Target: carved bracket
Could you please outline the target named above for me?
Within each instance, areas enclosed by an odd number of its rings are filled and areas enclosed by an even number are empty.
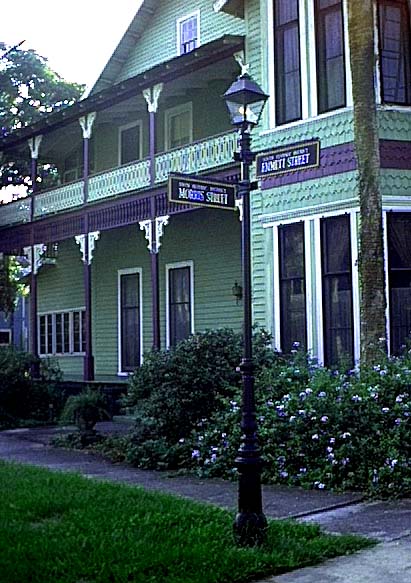
[[[235,201],[235,205],[239,212],[239,219],[241,223],[243,219],[243,199],[238,199]]]
[[[28,140],[28,144],[30,149],[31,157],[33,159],[38,159],[40,145],[42,140],[43,135],[38,135]]]
[[[96,112],[93,112],[79,118],[79,123],[82,129],[83,133],[83,138],[86,139],[90,139],[91,137],[93,124],[96,117]]]
[[[245,63],[245,56],[244,51],[241,51],[233,54],[234,58],[239,65],[241,69],[241,75],[248,74],[249,74],[250,65]]]
[[[32,271],[33,261],[34,265],[33,273],[36,275],[43,264],[43,256],[48,247],[44,244],[37,244],[32,247],[25,247],[23,250],[25,255],[27,259],[27,266],[23,269],[24,275],[28,275]]]
[[[158,108],[158,100],[163,88],[163,82],[155,85],[151,88],[143,89],[143,95],[147,103],[148,107],[148,113],[156,113]]]
[[[100,235],[100,231],[96,231],[88,234],[88,258],[86,258],[86,252],[85,243],[86,239],[84,234],[75,236],[75,241],[80,247],[80,251],[82,255],[82,259],[83,263],[91,264],[95,247],[95,242],[99,239]]]
[[[163,216],[157,217],[153,220],[139,221],[140,229],[145,231],[145,237],[148,242],[148,249],[150,253],[158,253],[161,245],[161,237],[163,236],[164,228],[168,223],[170,216],[167,215]]]

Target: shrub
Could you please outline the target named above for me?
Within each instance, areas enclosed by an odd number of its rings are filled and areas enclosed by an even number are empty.
[[[60,411],[62,406],[62,397],[56,386],[57,381],[61,380],[61,375],[57,364],[50,360],[40,360],[40,378],[33,380],[31,372],[32,368],[36,361],[33,355],[15,349],[11,347],[1,347],[0,352],[0,427],[8,427],[18,425],[24,420],[47,421],[52,416]]]
[[[401,358],[382,358],[382,365],[342,374],[315,366],[299,354],[283,367],[264,371],[258,380],[257,407],[259,438],[264,466],[262,476],[263,482],[340,490],[360,490],[384,496],[411,494],[411,360],[408,354]],[[226,409],[209,419],[203,428],[197,430],[191,437],[192,456],[184,461],[187,467],[196,468],[200,474],[227,476],[231,474],[240,439],[239,430],[240,412],[236,400],[226,401]],[[274,381],[273,385],[265,384],[270,379]]]
[[[241,336],[228,328],[194,335],[181,342],[174,348],[167,351],[155,351],[147,354],[141,367],[133,374],[129,388],[128,405],[137,407],[140,415],[139,424],[151,429],[153,437],[161,437],[168,443],[176,442],[179,438],[187,436],[201,419],[209,416],[212,411],[219,409],[221,397],[229,397],[240,383],[240,374],[237,370],[241,360],[242,348]],[[268,348],[269,336],[262,331],[255,338],[257,367],[271,361],[273,353]],[[145,427],[136,430],[136,444],[146,440],[139,438],[139,432],[146,432]]]
[[[407,352],[400,358],[388,358],[381,353],[381,365],[346,372],[332,371],[319,366],[302,352],[296,350],[290,358],[268,357],[265,366],[257,368],[256,385],[256,400],[261,452],[264,464],[262,475],[263,482],[332,490],[358,490],[381,496],[411,495],[411,353]],[[236,475],[235,462],[241,439],[240,419],[242,394],[238,378],[211,396],[209,410],[201,409],[201,415],[192,415],[190,423],[181,423],[167,405],[168,396],[165,385],[163,394],[164,408],[157,393],[154,408],[149,396],[143,404],[134,434],[122,442],[121,449],[126,460],[140,467],[163,469],[185,469],[203,476],[232,477]],[[196,411],[197,392],[183,393],[187,400],[180,403],[180,415],[184,415],[184,409]],[[194,366],[182,375],[188,386]],[[172,432],[163,432],[170,422],[175,424]],[[179,397],[177,389],[171,396]]]

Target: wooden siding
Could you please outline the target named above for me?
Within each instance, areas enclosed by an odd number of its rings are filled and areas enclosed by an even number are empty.
[[[139,40],[135,48],[131,53],[116,82],[123,80],[138,74],[177,55],[176,22],[178,18],[190,14],[196,10],[200,9],[200,34],[201,44],[205,44],[226,34],[245,34],[245,21],[223,13],[214,13],[211,0],[193,0],[189,3],[185,0],[174,0],[160,3],[153,15],[150,24]]]
[[[39,270],[38,279],[38,314],[52,312],[77,309],[84,307],[85,303],[84,298],[83,265],[79,247],[73,238],[59,243],[58,250],[58,259],[56,265],[44,266]],[[65,378],[82,378],[83,372],[83,358],[79,356],[64,355],[66,356],[55,357]]]

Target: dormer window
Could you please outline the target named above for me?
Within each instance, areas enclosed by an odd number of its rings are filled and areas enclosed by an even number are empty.
[[[200,20],[200,12],[198,11],[192,13],[177,20],[177,51],[179,55],[182,55],[190,52],[199,46]]]

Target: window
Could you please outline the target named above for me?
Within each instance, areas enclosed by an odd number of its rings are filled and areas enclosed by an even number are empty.
[[[391,350],[393,354],[397,354],[401,351],[401,347],[410,336],[411,328],[411,213],[387,213],[388,229],[388,267],[389,287],[390,309],[390,330]]]
[[[276,124],[278,125],[300,119],[302,115],[300,39],[299,14],[299,0],[274,0],[274,46],[275,82]]]
[[[142,159],[142,126],[141,122],[134,122],[119,128],[119,165],[127,164],[134,161]]]
[[[141,270],[137,269],[119,270],[119,373],[125,373],[134,371],[141,363]]]
[[[408,0],[380,0],[378,5],[379,11],[380,60],[381,85],[382,101],[389,103],[407,105],[411,104],[411,54],[410,13]]]
[[[41,355],[58,354],[80,354],[85,352],[85,310],[74,310],[72,311],[44,314],[39,316],[39,351]]]
[[[177,20],[177,51],[179,55],[182,55],[192,51],[199,46],[200,16],[199,10],[196,12]]]
[[[278,231],[279,241],[279,259],[280,293],[281,347],[284,352],[290,352],[295,342],[299,343],[302,347],[306,348],[306,301],[305,278],[304,241],[304,225],[303,222],[279,227]]]
[[[172,266],[167,266],[167,346],[174,346],[180,341],[186,338],[192,333],[194,333],[193,316],[193,272],[191,263],[179,264]]]
[[[340,107],[344,107],[346,103],[345,70],[344,43],[343,15],[342,0],[315,0],[315,20],[316,38],[317,74],[318,113],[323,113]]]
[[[326,366],[353,362],[353,313],[350,223],[349,214],[321,220],[323,288],[324,338],[324,358]]]
[[[9,329],[0,329],[0,346],[7,346],[11,344],[11,330]]]
[[[78,180],[82,178],[83,174],[83,165],[82,152],[79,148],[73,152],[64,160],[64,164],[63,181],[65,183]]]
[[[165,146],[167,150],[183,146],[193,141],[192,120],[192,103],[188,103],[167,110],[165,113]]]

